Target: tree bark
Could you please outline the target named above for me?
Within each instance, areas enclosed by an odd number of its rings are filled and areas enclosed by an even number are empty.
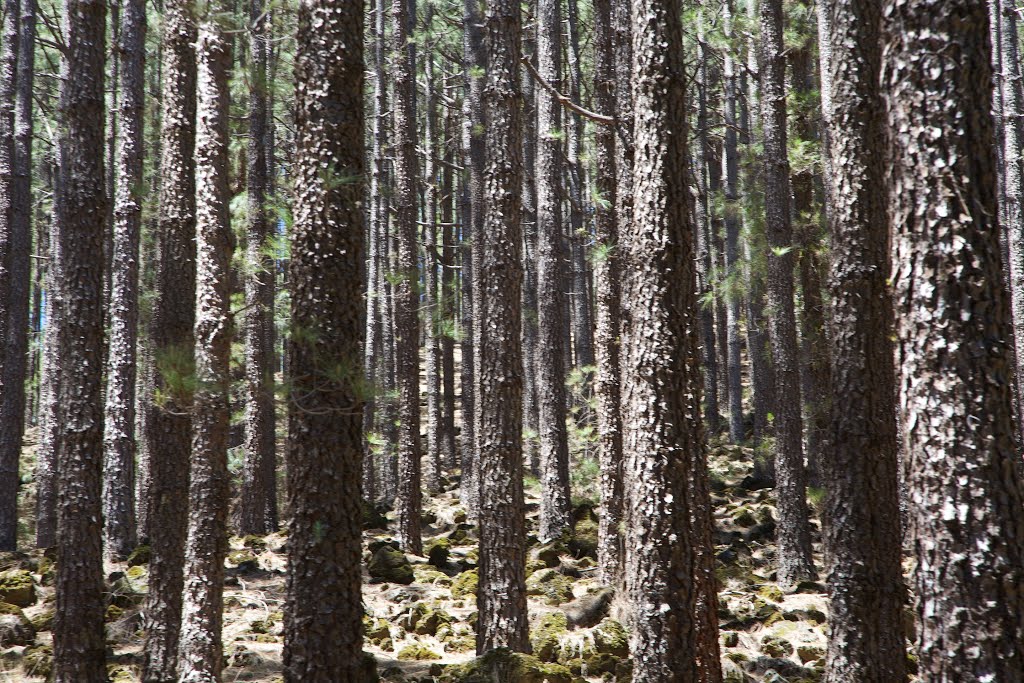
[[[144,646],[143,679],[150,683],[176,681],[178,641],[181,620],[184,552],[187,528],[187,507],[180,503],[187,499],[192,432],[190,415],[193,375],[196,264],[195,221],[195,167],[194,156],[196,99],[195,28],[191,0],[166,0],[164,5],[162,57],[161,181],[156,241],[155,292],[149,331],[153,368],[152,394],[146,397],[145,437],[149,454],[148,530],[152,553],[150,565],[150,589],[144,614],[144,627],[148,635]]]
[[[53,680],[58,683],[103,683],[108,679],[104,663],[104,612],[101,513],[103,418],[102,374],[103,352],[103,261],[96,256],[102,254],[107,215],[104,164],[104,111],[105,3],[97,0],[64,0],[63,27],[66,46],[61,63],[60,123],[61,197],[57,207],[61,214],[60,248],[64,263],[59,291],[68,312],[59,341],[59,361],[74,370],[74,381],[61,381],[58,398],[61,408],[58,462],[56,607],[53,625]]]
[[[287,599],[285,612],[284,677],[287,683],[361,683],[368,679],[362,665],[361,547],[362,397],[357,382],[363,343],[362,316],[364,254],[363,51],[364,3],[351,0],[314,0],[299,5],[296,65],[296,171],[295,218],[290,269],[293,337],[289,346],[291,389],[287,459],[289,508],[293,516],[289,527]]]
[[[792,588],[801,580],[814,578],[804,474],[798,350],[793,295],[793,272],[794,260],[790,206],[789,162],[787,157],[786,104],[784,87],[785,65],[782,41],[783,22],[781,0],[762,0],[760,4],[761,56],[759,67],[761,80],[766,225],[768,248],[767,291],[772,314],[769,319],[775,374],[775,460],[776,496],[779,521],[776,534],[778,549],[778,582],[785,588]]]
[[[416,137],[414,48],[411,44],[409,0],[392,0],[392,43],[393,123],[395,222],[397,237],[397,267],[394,286],[395,374],[398,392],[398,493],[396,504],[398,515],[398,537],[403,549],[414,554],[422,554],[421,523],[421,470],[419,366],[419,345],[417,244],[416,239],[417,205],[416,201],[418,168],[415,146]]]
[[[522,280],[521,248],[522,126],[522,100],[519,87],[521,16],[519,0],[498,0],[488,4],[485,27],[486,73],[483,91],[486,149],[483,196],[483,229],[475,235],[483,240],[480,264],[480,321],[477,347],[480,352],[478,434],[480,566],[479,571],[477,645],[478,655],[501,646],[524,652],[530,650],[525,589],[525,525],[522,458],[522,361],[520,307]]]
[[[117,160],[119,182],[116,187],[110,281],[109,340],[108,346],[105,427],[104,515],[107,554],[116,558],[125,558],[137,544],[135,512],[135,468],[136,446],[135,436],[139,287],[139,256],[141,225],[144,146],[145,46],[146,20],[144,3],[137,0],[124,0],[119,36],[121,53],[119,118]]]
[[[1024,524],[1020,512],[1024,503],[1011,382],[1014,364],[1009,300],[1001,283],[1002,262],[997,219],[995,140],[990,116],[992,73],[987,10],[982,2],[888,1],[883,4],[882,81],[891,136],[888,142],[890,171],[889,199],[903,453],[909,498],[910,536],[917,562],[914,577],[918,631],[919,677],[931,681],[1017,680],[1024,677],[1024,596],[1014,588],[1024,580]]]
[[[632,222],[624,232],[622,299],[631,302],[622,329],[622,414],[627,507],[626,582],[633,611],[631,649],[634,659],[634,683],[663,683],[720,680],[717,638],[707,639],[707,617],[716,628],[713,581],[708,585],[702,544],[710,540],[711,522],[701,416],[696,264],[687,183],[686,107],[680,5],[674,0],[633,0],[633,90],[635,157]]]
[[[830,683],[897,682],[907,680],[903,619],[905,591],[902,578],[898,484],[898,460],[892,334],[892,300],[887,281],[889,273],[884,149],[878,144],[885,137],[885,116],[878,84],[881,63],[880,2],[834,0],[823,11],[830,13],[824,40],[831,48],[821,54],[822,78],[836,84],[835,95],[823,101],[834,171],[830,176],[832,268],[830,277],[833,375],[831,420],[830,446],[821,459],[823,483],[827,491],[824,536],[830,598],[830,629],[825,681]]]
[[[17,227],[18,164],[15,145],[16,99],[18,77],[20,4],[19,0],[5,0],[3,10],[3,23],[0,29],[3,41],[0,45],[0,337],[4,342],[0,347],[0,415],[8,399],[7,345],[12,285],[10,254],[13,235]],[[0,548],[12,551],[16,546],[17,516],[18,463],[21,448],[15,453],[4,440],[6,425],[0,429],[0,496]]]
[[[199,26],[197,48],[197,112],[196,149],[197,269],[195,347],[197,389],[193,403],[193,431],[188,524],[178,678],[180,683],[219,683],[223,666],[222,640],[224,561],[228,545],[226,526],[230,495],[227,455],[230,412],[228,399],[232,329],[230,305],[230,274],[233,245],[229,207],[230,191],[228,182],[229,70],[232,63],[231,44],[217,14],[227,10],[223,3],[214,3]]]

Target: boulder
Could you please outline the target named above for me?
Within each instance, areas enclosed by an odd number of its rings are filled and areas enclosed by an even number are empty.
[[[26,607],[35,603],[36,599],[35,585],[30,571],[22,569],[14,569],[0,573],[0,602],[11,604],[20,607]]]
[[[36,631],[32,624],[19,607],[8,603],[0,603],[0,647],[22,646],[29,645],[35,641]]]
[[[589,627],[596,625],[608,614],[614,594],[614,590],[610,588],[603,588],[594,593],[574,600],[563,607],[570,628]]]
[[[403,552],[389,545],[385,545],[378,548],[372,555],[368,565],[369,574],[374,583],[388,582],[406,585],[413,583],[414,575],[411,564]]]

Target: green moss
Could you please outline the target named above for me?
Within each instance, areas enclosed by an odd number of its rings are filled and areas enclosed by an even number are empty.
[[[33,604],[36,600],[35,585],[30,572],[26,570],[15,569],[0,573],[0,601],[23,607]]]
[[[787,657],[793,653],[793,647],[790,642],[780,637],[773,635],[769,635],[762,638],[760,650],[771,657],[782,658]]]
[[[364,616],[363,620],[364,628],[364,636],[366,640],[375,645],[379,645],[382,640],[390,637],[390,623],[383,619],[373,619]]]
[[[530,637],[533,653],[538,659],[544,662],[557,662],[559,654],[561,638],[568,630],[567,618],[564,613],[558,612],[542,616],[535,629],[531,629]]]
[[[446,538],[438,538],[427,545],[426,552],[429,564],[439,568],[444,567],[447,563],[450,552],[450,541]]]
[[[107,607],[105,614],[105,620],[107,623],[116,621],[122,617],[124,613],[124,609],[116,605],[112,604]]]
[[[34,629],[38,632],[49,631],[52,629],[52,625],[55,613],[53,609],[45,609],[45,610],[33,616],[30,620]]]
[[[452,578],[428,565],[416,565],[412,567],[416,584],[429,584],[443,586],[451,586],[453,582]]]
[[[145,567],[138,565],[132,566],[127,569],[126,574],[129,578],[134,579],[138,579],[146,575],[147,571]]]
[[[130,567],[134,566],[145,565],[149,563],[152,555],[151,547],[148,545],[141,545],[134,549],[129,555],[127,559],[127,565]]]
[[[474,569],[462,573],[457,577],[452,585],[451,592],[452,599],[464,597],[475,597],[477,592],[478,584],[478,571]]]
[[[575,523],[572,537],[568,544],[569,551],[576,557],[581,557],[585,556],[596,558],[598,542],[598,525],[597,521],[589,517],[587,517]]]
[[[52,672],[53,664],[53,649],[49,646],[42,645],[26,648],[22,662],[22,666],[26,674],[30,676],[40,677],[49,679]]]
[[[616,619],[606,618],[593,629],[592,634],[595,649],[597,653],[611,654],[619,658],[626,658],[629,653],[629,637],[627,631]]]
[[[397,659],[409,661],[429,661],[441,659],[441,656],[428,648],[419,644],[414,644],[402,648],[397,654]]]
[[[491,651],[466,664],[447,667],[440,679],[444,683],[543,683],[573,683],[573,676],[568,669],[560,665],[541,662],[535,657],[512,652],[504,647]]]
[[[769,585],[765,585],[758,590],[758,595],[778,603],[784,599],[784,594],[777,586]]]
[[[405,585],[412,584],[415,578],[412,567],[404,553],[390,545],[383,545],[375,550],[368,565],[368,569],[370,576],[377,580]]]
[[[758,522],[748,508],[744,507],[739,509],[733,517],[732,520],[735,525],[745,528],[753,527]]]
[[[533,574],[526,580],[526,589],[527,595],[542,596],[548,605],[559,605],[572,599],[572,581],[554,569],[544,569]]]
[[[443,610],[432,608],[422,603],[417,603],[410,608],[407,623],[407,630],[420,635],[435,635],[439,627],[446,624],[450,624],[455,620],[452,616]]]
[[[243,547],[250,549],[257,554],[264,552],[267,548],[267,542],[263,537],[256,535],[247,535],[242,540]]]

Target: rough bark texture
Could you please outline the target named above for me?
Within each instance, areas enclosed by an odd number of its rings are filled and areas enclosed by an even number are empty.
[[[842,409],[831,411],[831,447],[820,460],[822,479],[827,492],[825,535],[830,606],[830,627],[826,679],[830,683],[896,683],[907,679],[902,610],[905,596],[901,567],[898,486],[898,453],[895,411],[891,294],[888,285],[888,227],[885,200],[885,118],[878,82],[881,60],[880,35],[880,1],[833,0],[825,10],[829,16],[826,40],[832,46],[828,57],[821,57],[823,77],[836,84],[828,114],[832,173],[830,222],[832,263],[830,279],[833,379],[831,402]]]
[[[487,63],[483,100],[486,129],[486,169],[483,175],[483,229],[476,237],[483,240],[479,272],[482,318],[487,324],[479,326],[479,418],[478,443],[480,559],[479,571],[477,653],[483,653],[500,646],[528,652],[529,643],[525,585],[525,529],[522,454],[522,355],[520,331],[521,266],[522,104],[519,87],[521,12],[518,0],[498,0],[488,4],[484,40]]]
[[[562,315],[562,298],[558,293],[565,278],[564,269],[566,253],[562,232],[561,187],[562,126],[561,105],[549,91],[540,88],[537,100],[537,148],[535,173],[537,198],[537,282],[538,344],[535,359],[539,413],[538,427],[540,451],[541,502],[539,536],[544,541],[559,537],[571,528],[564,356],[560,351],[566,322]],[[537,31],[538,72],[545,81],[561,91],[561,14],[559,0],[538,0]]]
[[[530,473],[539,478],[541,474],[539,426],[538,366],[540,362],[538,355],[539,329],[538,316],[538,221],[536,165],[538,144],[538,97],[543,95],[536,90],[534,79],[527,69],[521,69],[520,74],[523,102],[523,165],[529,172],[523,172],[522,204],[523,276],[521,321],[523,345],[523,419],[525,458]],[[536,31],[527,31],[523,37],[523,51],[535,69],[537,64],[536,45]],[[536,1],[530,1],[527,6],[530,15],[536,15]],[[568,327],[564,325],[558,330],[564,335],[568,335]],[[564,289],[564,281],[555,290],[561,293]],[[560,339],[558,349],[563,352]],[[559,293],[560,301],[565,301]],[[562,366],[566,365],[563,357]]]
[[[424,257],[423,255],[425,302],[424,346],[427,414],[424,484],[429,493],[434,494],[441,490],[443,471],[441,452],[442,437],[441,400],[441,356],[440,339],[441,331],[439,257],[437,240],[438,230],[438,149],[436,141],[438,123],[436,82],[432,46],[428,45],[425,51],[424,66],[425,107],[423,132],[424,172],[423,186],[425,222],[423,229]],[[433,6],[427,3],[424,14],[425,32],[430,32],[433,19]]]
[[[775,468],[777,509],[778,581],[784,587],[792,587],[802,580],[814,577],[804,475],[798,350],[794,309],[792,230],[790,211],[790,188],[786,138],[785,61],[782,42],[783,18],[781,0],[761,0],[760,7],[761,53],[760,67],[764,153],[764,175],[766,226],[768,245],[767,292],[772,313],[769,317],[775,375]]]
[[[189,456],[192,437],[190,414],[193,367],[195,300],[195,164],[194,160],[196,71],[194,53],[195,31],[191,0],[167,0],[164,5],[162,57],[161,180],[156,241],[155,294],[149,330],[153,367],[152,395],[145,397],[145,433],[149,458],[148,531],[152,554],[150,565],[150,590],[143,616],[147,637],[144,649],[143,678],[148,683],[175,681],[177,675],[176,664],[181,615],[184,551],[187,527],[187,507],[180,503],[188,497]]]
[[[1024,597],[1018,588],[1024,580],[1024,527],[1021,470],[1016,450],[1011,377],[1014,369],[1009,303],[1001,281],[1002,261],[997,227],[995,142],[989,110],[992,99],[988,16],[983,2],[887,1],[884,6],[882,79],[890,129],[890,213],[901,421],[909,502],[910,536],[917,562],[914,575],[920,677],[929,681],[1009,681],[1024,678]]]
[[[397,268],[394,287],[395,372],[398,394],[398,428],[397,432],[398,492],[396,503],[398,514],[397,536],[404,550],[418,555],[422,552],[421,526],[420,522],[422,505],[420,466],[422,451],[420,440],[419,343],[417,244],[417,176],[414,64],[409,24],[410,18],[408,0],[392,0],[392,50],[394,181],[395,226],[397,237]]]
[[[289,508],[292,512],[288,546],[288,595],[285,614],[284,677],[288,683],[362,683],[368,678],[362,668],[361,548],[362,399],[357,380],[361,364],[364,254],[363,51],[364,3],[352,0],[305,0],[299,5],[296,68],[296,171],[295,218],[290,274],[292,290],[292,337],[289,353],[291,388],[287,458]]]
[[[52,679],[58,683],[103,683],[108,679],[104,663],[104,615],[101,504],[103,398],[101,385],[103,361],[103,261],[96,256],[102,252],[107,213],[104,165],[104,71],[106,6],[101,0],[64,0],[62,26],[66,47],[61,64],[62,83],[59,113],[62,133],[59,145],[61,164],[61,249],[64,262],[60,292],[67,310],[75,312],[63,321],[65,328],[59,340],[59,361],[74,370],[74,381],[61,382],[59,393],[61,413],[58,461],[56,610],[53,625],[54,658]]]
[[[709,642],[703,631],[708,618],[715,624],[715,609],[704,615],[706,591],[704,559],[698,546],[710,537],[710,511],[706,497],[706,468],[701,421],[699,351],[695,251],[688,201],[685,94],[680,5],[673,0],[634,0],[632,4],[633,28],[633,90],[635,157],[632,222],[624,232],[622,298],[631,302],[622,329],[622,416],[627,506],[626,583],[633,610],[633,682],[660,683],[717,680],[717,637]]]
[[[263,0],[251,0],[249,61],[250,79],[248,163],[246,178],[248,199],[246,237],[245,320],[245,454],[239,515],[239,533],[263,535],[277,529],[276,442],[275,436],[276,413],[274,399],[274,326],[275,266],[268,242],[274,232],[266,208],[268,189],[268,172],[266,139],[268,108],[267,22]]]
[[[109,332],[104,447],[104,512],[106,553],[115,558],[125,558],[137,544],[135,509],[135,468],[136,446],[135,436],[139,289],[139,255],[141,226],[144,141],[144,77],[146,21],[144,1],[124,0],[119,35],[121,56],[118,143],[117,153],[118,177],[115,198],[110,283]]]
[[[223,3],[213,3],[199,29],[197,48],[197,112],[196,151],[197,267],[195,347],[197,389],[193,403],[192,451],[181,635],[179,646],[179,683],[219,683],[223,664],[222,640],[224,561],[228,546],[226,525],[230,496],[230,484],[227,457],[230,412],[228,399],[232,328],[230,306],[230,273],[233,244],[229,207],[228,162],[229,91],[228,74],[232,61],[231,46],[217,13],[226,9]]]
[[[597,402],[597,424],[600,437],[600,471],[601,511],[598,534],[598,557],[602,583],[615,586],[622,582],[624,549],[621,527],[623,516],[620,357],[619,339],[620,319],[620,251],[616,218],[617,195],[615,129],[610,126],[600,126],[595,130],[596,190],[599,198],[595,206],[595,236],[598,252],[594,265],[596,301],[595,311],[596,327],[594,336],[596,363],[595,395]],[[594,5],[594,33],[595,107],[600,114],[614,115],[616,102],[614,63],[614,40],[611,0],[597,0]]]
[[[8,395],[6,364],[8,359],[6,351],[9,321],[8,317],[11,289],[10,250],[15,219],[17,192],[17,161],[15,151],[15,118],[19,47],[19,0],[6,0],[3,7],[2,42],[0,46],[0,337],[4,342],[0,347],[0,390],[3,394],[0,405],[0,413]],[[3,430],[0,430],[0,527],[0,548],[12,550],[16,547],[17,524],[18,454],[3,442]]]

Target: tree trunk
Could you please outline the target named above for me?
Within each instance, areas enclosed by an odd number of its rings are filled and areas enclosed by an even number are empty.
[[[361,546],[362,402],[356,373],[337,370],[360,368],[363,338],[362,327],[364,250],[363,53],[364,3],[350,0],[315,0],[299,5],[296,64],[296,196],[290,276],[292,291],[292,329],[309,333],[293,336],[289,346],[291,387],[287,456],[288,500],[293,517],[289,525],[287,599],[285,612],[284,677],[287,683],[361,683],[369,679],[362,666]]]
[[[144,147],[144,86],[146,17],[144,3],[137,0],[124,0],[120,31],[120,84],[121,90],[117,156],[119,182],[116,188],[110,282],[109,332],[105,426],[104,516],[107,554],[116,558],[125,558],[137,544],[135,512],[135,468],[136,446],[135,436],[139,286],[139,256],[141,224]]]
[[[537,105],[539,96],[533,79],[526,69],[521,69],[520,75],[524,106],[523,119],[523,165],[531,171],[523,174],[522,204],[523,244],[523,289],[522,293],[523,383],[524,446],[530,473],[539,478],[541,474],[540,448],[539,443],[540,398],[538,389],[539,339],[538,304],[538,217],[536,172],[537,152],[539,142]],[[523,36],[524,53],[536,69],[537,62],[536,45],[536,30]],[[529,15],[535,16],[537,2],[533,0],[527,4]],[[568,328],[563,326],[559,331],[566,335]],[[561,282],[556,292],[564,290]]]
[[[425,455],[425,487],[429,493],[436,494],[442,488],[443,466],[441,452],[442,437],[441,400],[441,360],[440,337],[441,333],[439,259],[437,240],[438,224],[438,172],[436,160],[438,156],[437,138],[438,116],[433,54],[428,44],[424,61],[425,106],[423,134],[424,164],[424,211],[426,219],[423,227],[425,304],[425,374],[427,394],[427,443]],[[433,6],[427,3],[424,13],[425,32],[430,33],[433,21]]]
[[[398,537],[403,549],[414,554],[422,554],[421,521],[420,461],[422,454],[420,439],[419,346],[417,245],[416,238],[417,206],[416,200],[418,168],[415,146],[416,139],[414,45],[411,40],[408,0],[392,0],[392,38],[393,126],[395,219],[397,238],[397,268],[394,287],[395,373],[398,392],[398,493],[396,504],[398,515]]]
[[[831,14],[824,40],[832,47],[821,54],[822,78],[840,84],[825,113],[835,169],[827,192],[833,202],[829,225],[832,238],[831,306],[833,375],[831,403],[841,409],[831,411],[831,446],[821,458],[823,484],[827,490],[825,539],[831,606],[830,632],[826,679],[830,683],[858,683],[864,681],[904,681],[907,677],[902,608],[905,596],[901,567],[898,485],[898,455],[895,410],[891,295],[888,285],[888,227],[885,202],[885,157],[877,143],[884,135],[885,120],[878,83],[881,60],[880,34],[880,2],[834,0],[825,10]]]
[[[882,79],[890,129],[900,133],[889,138],[890,216],[901,421],[909,502],[910,536],[917,562],[914,577],[918,631],[919,677],[929,681],[1019,680],[1024,676],[1024,596],[1016,588],[1024,579],[1024,527],[1020,513],[1024,500],[1012,394],[1013,350],[1008,344],[1012,331],[1009,303],[1000,279],[1002,268],[997,219],[995,142],[990,115],[992,74],[986,8],[981,2],[889,1],[883,5]]]
[[[3,41],[0,45],[0,339],[5,340],[0,346],[0,390],[3,394],[0,404],[0,415],[7,402],[8,388],[7,356],[9,317],[12,290],[10,253],[19,209],[16,202],[18,198],[18,163],[15,144],[16,98],[18,77],[20,0],[5,0],[3,10],[3,23],[0,29]],[[8,425],[0,429],[0,499],[0,549],[12,550],[16,547],[17,519],[18,464],[21,448],[13,449],[4,439]]]
[[[486,144],[486,184],[483,190],[483,228],[476,236],[483,239],[479,274],[482,321],[476,343],[480,353],[479,376],[479,516],[480,550],[477,641],[478,655],[501,646],[524,652],[530,650],[525,589],[525,528],[522,459],[522,361],[520,307],[522,280],[521,249],[521,204],[518,192],[522,184],[522,100],[519,89],[521,12],[518,0],[498,0],[488,4],[484,40],[487,64],[483,97]]]
[[[441,268],[440,316],[443,324],[441,337],[442,397],[442,432],[441,455],[444,464],[452,473],[456,468],[455,423],[455,362],[454,358],[455,326],[455,246],[454,242],[455,214],[454,178],[456,120],[456,109],[449,108],[446,115],[444,136],[446,141],[442,171],[441,202]]]
[[[536,167],[538,249],[537,260],[538,345],[535,360],[539,406],[538,428],[540,449],[541,501],[539,536],[542,542],[557,538],[571,529],[571,506],[569,485],[564,356],[559,352],[566,322],[562,315],[561,297],[557,294],[564,279],[565,249],[562,235],[561,180],[562,127],[561,104],[546,90],[541,89],[537,99],[538,137]],[[561,13],[559,0],[538,0],[537,35],[538,71],[543,79],[560,91],[562,75],[561,62]]]
[[[775,459],[776,497],[779,520],[776,534],[778,547],[778,581],[784,588],[792,588],[800,581],[814,577],[804,475],[798,350],[793,295],[793,265],[789,170],[786,136],[785,65],[782,42],[783,29],[781,0],[760,0],[761,57],[759,66],[761,80],[765,202],[768,243],[767,291],[772,314],[769,319],[775,374]]]
[[[624,545],[620,526],[623,520],[621,395],[619,335],[620,325],[620,285],[621,271],[616,209],[618,202],[616,182],[616,150],[615,129],[611,126],[598,126],[595,130],[596,184],[595,221],[596,242],[595,251],[596,328],[595,332],[597,423],[599,436],[601,509],[598,534],[598,557],[602,583],[619,587],[623,578]],[[614,49],[611,0],[597,0],[594,5],[594,101],[599,114],[614,115],[616,108]]]
[[[706,617],[716,629],[713,580],[708,586],[701,544],[710,541],[711,519],[707,497],[707,474],[701,423],[698,312],[695,253],[686,182],[686,110],[680,5],[673,0],[633,0],[633,99],[636,146],[632,222],[624,232],[622,299],[632,302],[622,328],[622,416],[628,525],[626,532],[626,582],[633,612],[632,646],[634,683],[663,683],[720,680],[717,638],[707,639]]]
[[[104,598],[101,513],[102,507],[103,398],[102,394],[103,340],[103,261],[96,256],[102,254],[107,215],[104,164],[104,108],[105,4],[97,1],[65,0],[63,7],[66,46],[61,63],[60,131],[61,198],[58,204],[61,215],[60,248],[64,260],[60,293],[67,311],[75,313],[65,317],[58,351],[60,364],[74,369],[74,381],[61,381],[58,399],[60,407],[58,462],[56,607],[53,625],[53,680],[58,683],[103,683],[108,679],[104,663]]]
[[[179,503],[188,497],[190,448],[192,441],[190,379],[193,375],[196,264],[195,221],[195,166],[194,157],[196,96],[195,29],[191,3],[186,0],[166,0],[164,5],[163,38],[160,204],[156,238],[155,297],[151,314],[149,337],[153,364],[152,395],[146,397],[145,435],[149,455],[148,530],[152,553],[150,565],[150,588],[143,620],[148,635],[144,648],[143,679],[154,682],[176,681],[176,664],[181,616],[184,551],[187,528],[187,507]]]
[[[267,22],[263,0],[251,0],[249,10],[250,31],[249,62],[250,81],[248,122],[249,128],[246,181],[248,198],[246,236],[245,319],[245,451],[239,515],[239,533],[264,535],[277,529],[276,444],[274,389],[274,354],[272,330],[274,315],[274,262],[269,250],[272,234],[270,218],[267,214],[268,174],[266,138],[268,110],[268,55]]]

